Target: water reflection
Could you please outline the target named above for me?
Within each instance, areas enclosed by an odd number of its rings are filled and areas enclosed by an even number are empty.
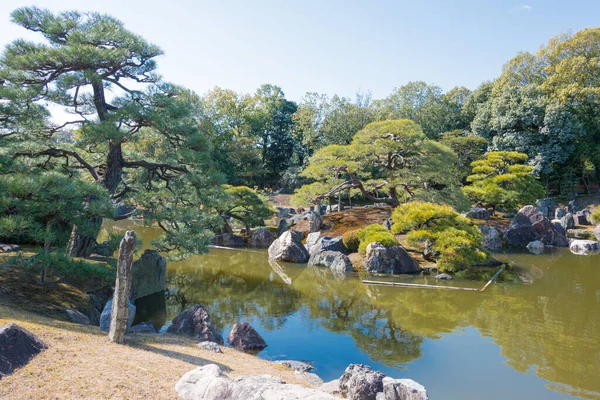
[[[444,386],[441,398],[461,398],[461,387],[468,383],[474,391],[485,378],[476,366],[470,366],[469,375],[461,376],[459,371],[468,369],[464,364],[482,358],[478,343],[460,350],[460,358],[439,360],[435,354],[424,354],[424,349],[437,348],[437,354],[448,354],[444,349],[455,345],[453,337],[464,337],[464,330],[474,328],[499,346],[502,356],[486,351],[484,364],[498,368],[497,377],[480,390],[489,398],[502,398],[500,388],[518,381],[513,393],[532,393],[533,398],[561,398],[562,394],[590,398],[600,398],[600,268],[598,256],[576,256],[564,250],[556,250],[539,256],[509,253],[498,256],[514,264],[523,281],[494,284],[485,293],[412,289],[362,285],[359,276],[334,276],[328,269],[269,262],[265,251],[238,251],[215,249],[206,255],[168,265],[169,294],[166,301],[166,312],[168,320],[194,303],[204,303],[211,311],[215,325],[226,335],[234,321],[250,320],[269,341],[268,356],[289,355],[290,347],[308,349],[312,346],[322,346],[318,351],[298,350],[297,358],[305,354],[321,366],[357,360],[365,353],[375,368],[407,368],[409,375],[435,388],[436,376],[457,374],[455,387]],[[524,376],[518,379],[506,372],[506,363]],[[480,336],[468,333],[469,340],[482,340]],[[467,282],[453,282],[458,286]]]

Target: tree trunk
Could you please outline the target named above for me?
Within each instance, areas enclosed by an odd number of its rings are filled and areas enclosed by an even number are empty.
[[[101,229],[102,223],[102,219],[96,218],[91,218],[86,222],[85,226],[74,225],[71,232],[67,250],[72,257],[89,257],[95,249],[97,243],[96,239]]]
[[[120,244],[118,260],[116,280],[112,306],[111,319],[109,333],[109,339],[116,343],[122,344],[124,340],[124,336],[128,328],[128,311],[131,283],[133,254],[135,249],[135,235],[133,231],[127,231]]]

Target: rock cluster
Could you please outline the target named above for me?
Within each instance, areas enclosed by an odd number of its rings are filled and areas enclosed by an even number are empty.
[[[529,205],[520,209],[505,233],[504,238],[509,245],[520,246],[527,246],[530,242],[539,241],[546,245],[561,247],[568,247],[568,241],[565,235],[557,230],[551,222],[542,214],[538,208]]]

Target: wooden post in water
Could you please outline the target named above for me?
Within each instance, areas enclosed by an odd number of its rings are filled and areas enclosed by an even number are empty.
[[[127,231],[120,244],[117,269],[115,288],[113,299],[110,325],[109,332],[109,339],[116,343],[122,344],[124,341],[124,336],[128,327],[128,311],[132,272],[132,264],[135,245],[135,235],[133,231]]]
[[[480,291],[483,292],[497,277],[504,269],[505,267],[505,265],[502,265],[502,266],[495,274],[486,284]]]

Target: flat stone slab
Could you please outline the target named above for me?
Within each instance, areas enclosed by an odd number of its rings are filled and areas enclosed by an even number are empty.
[[[35,356],[45,349],[47,349],[47,345],[40,340],[37,336],[30,332],[13,323],[0,327],[0,379],[4,376],[11,374],[15,370],[24,366]]]

